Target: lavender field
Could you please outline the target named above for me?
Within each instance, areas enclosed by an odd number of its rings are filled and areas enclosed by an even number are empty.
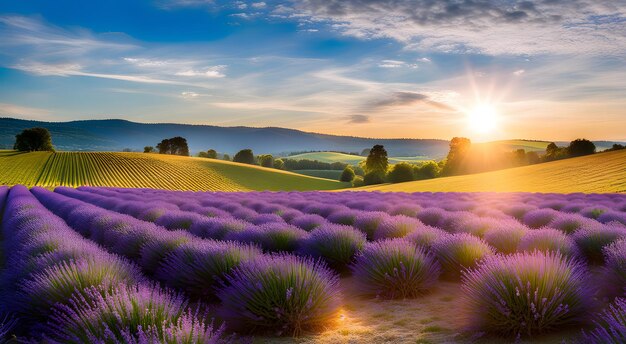
[[[626,342],[626,195],[610,194],[448,193],[287,192],[218,193],[84,187],[30,190],[20,186],[0,187],[0,207],[2,214],[0,338],[55,343],[216,343],[239,342],[406,342],[415,343],[488,342],[622,343]]]

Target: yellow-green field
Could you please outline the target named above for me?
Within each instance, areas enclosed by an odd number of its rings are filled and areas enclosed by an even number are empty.
[[[562,160],[534,165],[476,174],[441,178],[420,181],[372,186],[360,188],[357,190],[372,191],[391,191],[414,192],[422,191],[443,192],[542,192],[567,193],[579,192],[590,193],[609,193],[626,192],[626,150],[600,153],[589,156]]]
[[[83,185],[184,190],[241,191],[252,190],[328,190],[341,188],[349,185],[336,181],[306,176],[262,167],[209,159],[137,153],[79,152],[43,152],[21,153],[3,150],[0,154],[0,185],[8,185],[23,184],[29,186],[41,186],[45,187],[68,186],[74,187]]]
[[[288,159],[301,160],[305,159],[310,160],[316,160],[322,162],[329,163],[340,162],[352,165],[355,165],[364,160],[366,157],[335,152],[313,152],[309,153],[305,153],[289,156]],[[416,157],[389,157],[389,164],[395,164],[401,162],[417,162],[431,160],[430,158],[423,156],[418,156]]]

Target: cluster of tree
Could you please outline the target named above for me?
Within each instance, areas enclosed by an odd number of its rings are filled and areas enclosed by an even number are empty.
[[[34,151],[54,151],[54,148],[52,144],[52,138],[50,132],[46,128],[36,127],[35,128],[25,129],[21,133],[16,135],[16,140],[13,149],[19,151],[31,152]]]
[[[216,150],[212,149],[210,149],[206,151],[202,151],[198,153],[198,157],[213,159],[217,159],[218,158],[218,154]]]
[[[578,139],[571,141],[567,147],[558,147],[555,143],[551,143],[547,146],[546,151],[544,158],[545,161],[550,161],[573,157],[575,157],[593,154],[596,152],[596,147],[594,143],[586,139]]]
[[[626,146],[625,146],[621,144],[613,144],[611,148],[604,150],[607,151],[614,151],[621,150],[626,148]]]
[[[187,142],[185,138],[177,136],[179,137],[175,137],[168,139],[164,139],[155,147],[159,154],[165,154],[185,156],[189,156],[189,150]],[[152,148],[153,151],[155,149],[151,147],[145,147],[144,150],[145,153],[147,148]]]

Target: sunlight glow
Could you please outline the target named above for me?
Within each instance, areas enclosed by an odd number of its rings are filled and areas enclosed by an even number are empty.
[[[479,104],[467,112],[467,120],[470,128],[475,132],[481,134],[486,134],[490,133],[496,129],[498,120],[498,114],[496,108],[492,104],[482,103],[484,104]]]

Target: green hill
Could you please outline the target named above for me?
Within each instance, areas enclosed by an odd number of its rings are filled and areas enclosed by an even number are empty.
[[[45,187],[68,186],[74,187],[83,185],[186,190],[237,191],[258,190],[325,190],[338,189],[349,185],[340,182],[255,166],[210,159],[139,153],[77,152],[43,152],[21,153],[10,151],[0,151],[0,185],[23,184],[29,186],[41,186]]]
[[[571,193],[575,192],[596,193],[607,193],[626,192],[626,150],[601,153],[588,156],[496,171],[468,175],[448,177],[420,181],[364,187],[356,190],[371,191],[391,191],[414,192],[426,191],[439,192],[540,192]]]
[[[311,152],[309,153],[305,153],[289,156],[286,158],[297,160],[315,160],[328,163],[340,162],[352,165],[356,165],[361,161],[365,160],[365,157],[356,155],[334,152]],[[417,156],[415,157],[389,157],[389,163],[394,164],[400,162],[416,162],[428,160],[432,159],[425,156]]]

